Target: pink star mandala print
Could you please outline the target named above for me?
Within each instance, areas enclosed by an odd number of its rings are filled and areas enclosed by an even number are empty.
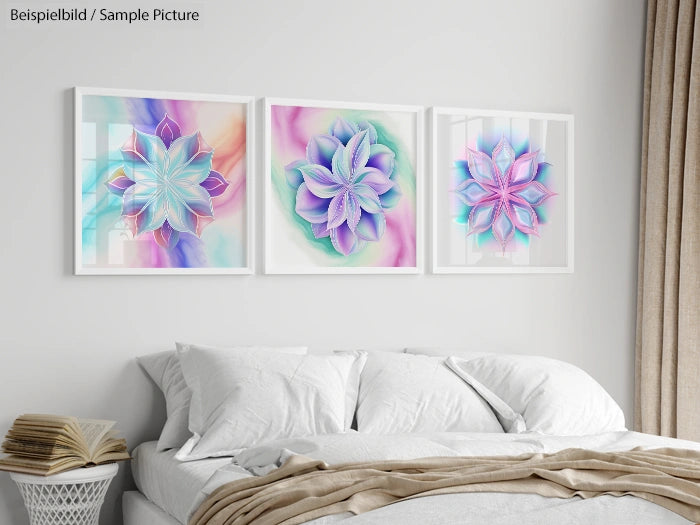
[[[513,238],[517,230],[526,235],[539,235],[538,229],[539,223],[536,208],[544,203],[547,199],[555,194],[537,180],[538,175],[547,164],[538,162],[539,151],[524,153],[516,158],[515,150],[504,136],[495,147],[490,156],[483,152],[467,148],[467,161],[457,163],[464,171],[468,178],[454,189],[461,201],[470,208],[468,216],[468,236],[490,231],[505,252],[506,247]]]

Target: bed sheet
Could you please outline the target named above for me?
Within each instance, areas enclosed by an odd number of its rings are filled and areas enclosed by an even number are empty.
[[[171,450],[160,452],[156,451],[157,441],[143,443],[135,448],[132,453],[133,459],[131,464],[134,481],[140,492],[149,500],[182,523],[186,523],[192,504],[197,499],[201,490],[214,473],[222,467],[229,466],[228,478],[235,479],[235,470],[243,476],[250,475],[244,471],[231,465],[231,458],[215,458],[189,462],[181,462],[174,458],[176,450]]]
[[[649,449],[667,447],[700,450],[700,443],[656,436],[630,431],[618,431],[580,436],[553,436],[533,432],[517,433],[464,433],[458,432],[420,433],[389,435],[369,434],[354,432],[275,440],[245,450],[235,456],[234,463],[257,475],[265,473],[284,462],[292,454],[300,454],[332,464],[347,462],[399,459],[411,459],[435,456],[485,456],[516,455],[530,453],[552,453],[569,448],[581,448],[604,452],[624,451],[639,447]]]
[[[355,516],[349,513],[321,518],[306,523],[305,525],[378,525],[398,523],[402,525],[556,525],[693,525],[690,521],[664,508],[632,496],[615,497],[603,496],[587,500],[576,497],[571,499],[548,498],[533,494],[475,493],[471,494],[451,494],[421,497],[400,502]]]

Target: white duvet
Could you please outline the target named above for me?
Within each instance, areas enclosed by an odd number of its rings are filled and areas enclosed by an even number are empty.
[[[277,467],[293,454],[300,454],[332,464],[338,463],[387,459],[407,459],[435,456],[473,456],[514,455],[532,452],[549,453],[568,448],[583,448],[606,452],[628,450],[636,447],[651,448],[671,447],[700,450],[700,443],[648,435],[629,431],[620,431],[584,436],[568,437],[546,436],[534,433],[514,434],[446,433],[397,435],[376,435],[353,432],[293,439],[282,439],[247,449],[235,457],[232,462],[218,469],[208,480],[191,506],[190,515],[206,497],[221,484],[248,476],[265,474]],[[691,524],[688,520],[654,504],[632,496],[617,497],[603,496],[587,500],[546,498],[538,495],[491,493],[474,493],[421,497],[397,503],[357,516],[347,513],[325,517],[309,522],[315,525],[338,523],[345,525],[384,524],[399,523],[403,525],[446,524],[487,525],[512,524],[524,525],[571,524],[660,525]]]

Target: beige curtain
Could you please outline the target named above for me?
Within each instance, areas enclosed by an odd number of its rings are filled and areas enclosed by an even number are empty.
[[[636,389],[635,428],[644,432],[700,441],[700,188],[697,165],[700,154],[700,13],[694,0],[648,0],[643,122],[636,357]]]

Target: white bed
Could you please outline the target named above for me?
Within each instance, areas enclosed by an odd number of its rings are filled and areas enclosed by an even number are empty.
[[[264,473],[292,453],[299,453],[332,463],[381,459],[405,459],[435,455],[513,455],[528,452],[555,452],[564,448],[579,447],[605,452],[628,450],[635,447],[658,448],[667,446],[700,450],[700,444],[625,431],[578,437],[560,437],[528,434],[438,433],[383,436],[355,433],[318,436],[300,439],[282,439],[245,450],[235,459],[241,465],[234,465],[231,458],[208,459],[182,463],[174,458],[174,451],[155,452],[155,442],[144,443],[135,449],[132,472],[140,492],[125,492],[123,502],[124,525],[182,525],[207,494],[223,483],[253,475],[250,471]],[[693,523],[664,508],[633,496],[559,499],[530,494],[473,493],[422,497],[398,503],[356,516],[347,513],[313,520],[312,524],[340,523],[350,525],[401,523],[405,525],[460,523],[467,525],[488,524],[538,525],[576,523],[613,523],[619,525],[687,525]]]
[[[148,499],[140,491],[125,491],[122,497],[122,503],[123,519],[124,525],[181,525],[181,523]]]
[[[209,494],[226,482],[268,474],[296,454],[333,464],[441,457],[517,456],[536,453],[547,454],[573,448],[602,452],[623,452],[639,447],[646,449],[668,448],[700,450],[700,444],[627,431],[621,408],[592,377],[571,364],[542,357],[478,353],[455,356],[386,352],[340,352],[324,355],[306,355],[305,347],[268,348],[222,348],[180,344],[177,351],[143,357],[140,362],[165,395],[168,419],[158,442],[146,442],[135,449],[132,472],[139,491],[123,494],[124,525],[184,525]],[[519,493],[479,492],[414,497],[360,514],[332,514],[310,521],[313,525],[333,524],[352,525],[398,523],[405,525],[457,523],[465,524],[524,525],[611,523],[618,525],[688,525],[694,523],[666,508],[632,495],[609,496],[607,486],[598,497],[566,499]],[[691,506],[700,497],[690,496]]]

